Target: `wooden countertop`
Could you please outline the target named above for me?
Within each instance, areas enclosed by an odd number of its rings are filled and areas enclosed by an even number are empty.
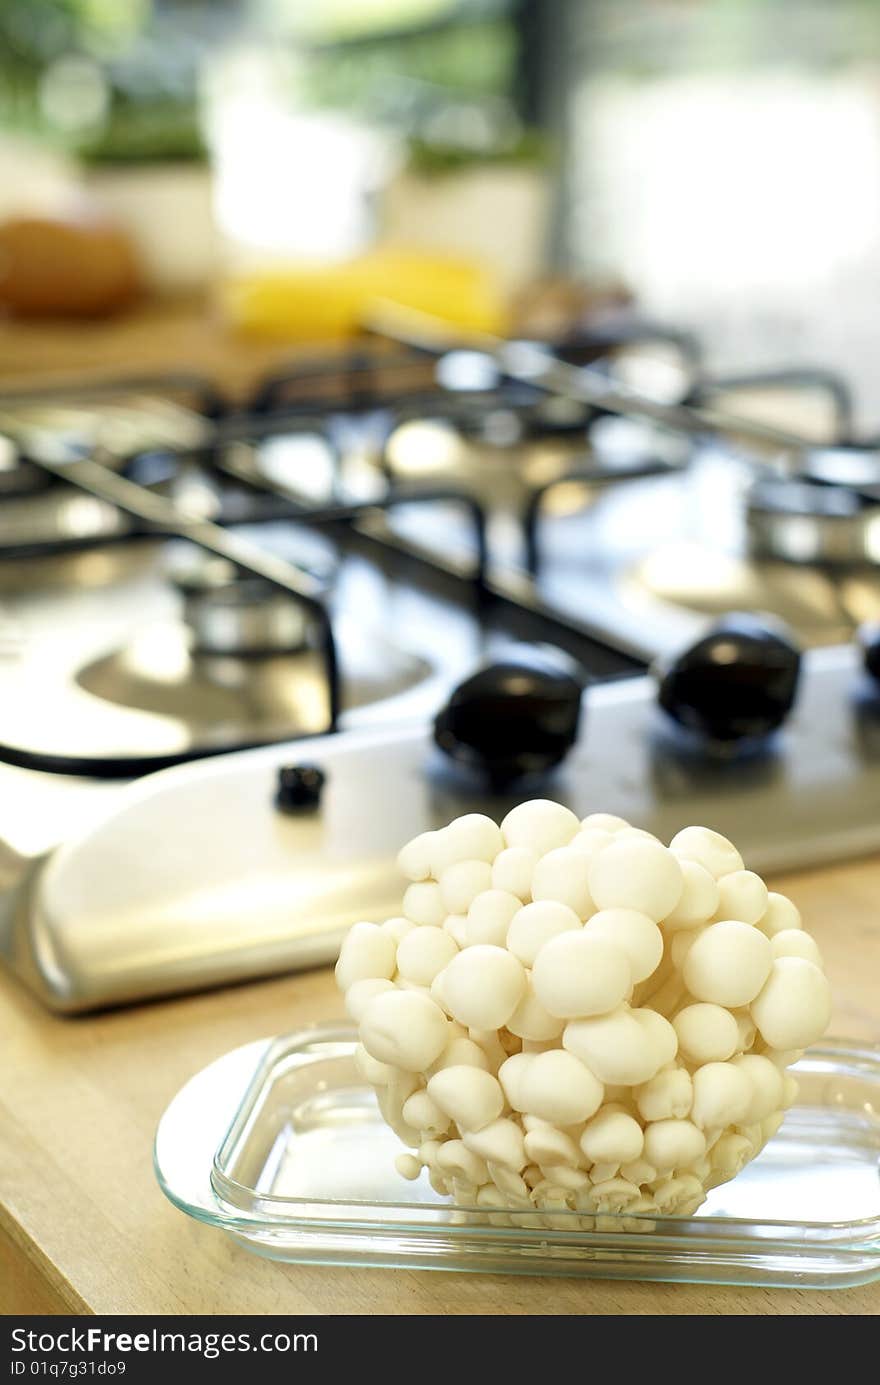
[[[158,1189],[151,1167],[151,1142],[163,1108],[188,1077],[219,1055],[243,1043],[342,1013],[330,973],[325,970],[83,1019],[51,1018],[14,980],[0,975],[0,1310],[12,1312],[388,1314],[880,1314],[880,1283],[833,1292],[511,1277],[286,1265],[256,1258],[217,1230],[197,1224],[172,1207]],[[805,873],[778,883],[796,899],[823,952],[836,997],[832,1033],[880,1042],[880,861],[873,860]]]
[[[312,355],[339,350],[326,343],[321,347],[236,336],[225,327],[209,299],[148,300],[119,316],[92,320],[0,320],[0,389],[35,387],[54,382],[135,374],[162,373],[180,369],[208,376],[235,399],[246,396],[262,376],[299,354]]]

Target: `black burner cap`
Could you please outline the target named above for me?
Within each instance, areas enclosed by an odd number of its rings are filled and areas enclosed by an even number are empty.
[[[659,669],[659,704],[671,718],[709,743],[721,745],[763,739],[780,726],[791,710],[796,696],[800,667],[800,651],[784,625],[748,614],[732,614],[717,622],[707,634]]]

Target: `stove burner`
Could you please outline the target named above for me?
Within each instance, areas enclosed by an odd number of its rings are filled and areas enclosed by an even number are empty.
[[[870,494],[880,488],[880,449],[869,443],[860,444],[850,443],[809,450],[801,462],[800,473],[805,479],[833,487],[844,487],[857,493]]]
[[[808,643],[848,636],[853,625],[829,575],[742,562],[743,582],[707,583],[705,564],[662,565],[676,545],[694,548],[706,539],[706,513],[742,515],[742,485],[728,451],[722,458],[733,486],[730,503],[700,480],[709,432],[721,452],[751,436],[745,420],[720,414],[712,402],[755,387],[810,389],[833,407],[839,437],[851,436],[846,389],[828,372],[797,371],[713,381],[703,374],[696,342],[655,324],[616,321],[549,348],[530,342],[456,351],[391,340],[277,372],[238,407],[197,377],[173,375],[0,396],[0,488],[31,479],[40,493],[8,495],[0,520],[0,548],[10,557],[36,552],[47,565],[78,550],[102,562],[164,538],[185,538],[209,554],[210,581],[175,579],[181,601],[150,615],[136,632],[121,591],[102,637],[78,629],[37,672],[28,651],[15,667],[1,665],[8,759],[116,774],[265,740],[335,725],[339,699],[334,630],[336,611],[349,626],[345,705],[390,699],[415,685],[447,686],[487,651],[483,631],[560,643],[596,673],[628,672],[658,651],[693,637],[702,610],[771,609],[794,620]],[[821,560],[831,550],[834,525],[851,526],[859,560],[880,554],[880,521],[864,491],[844,495],[817,475],[809,493],[823,492]],[[407,600],[403,602],[406,634],[395,628],[404,595],[421,582],[476,639],[465,657],[439,662]],[[765,550],[805,561],[804,525],[816,515],[792,505],[794,489],[775,510],[757,485],[750,500],[752,533],[774,521]],[[286,525],[334,548],[333,571],[309,572],[298,549],[273,552],[271,529]],[[458,730],[467,718],[450,703],[447,750],[497,778],[526,771],[519,763],[494,764]],[[338,596],[338,578],[367,554],[388,583],[362,603]],[[715,526],[710,556],[732,562],[743,546],[741,531],[719,540]],[[28,678],[50,688],[53,706],[35,717]],[[870,618],[876,607],[866,570],[857,618]],[[751,441],[782,447],[784,434],[760,424]],[[541,742],[528,754],[548,767],[561,756]],[[384,642],[366,632],[377,600]]]
[[[763,478],[754,482],[747,496],[746,517],[750,551],[756,556],[775,558],[789,563],[821,565],[850,565],[876,560],[878,553],[878,522],[880,518],[880,493],[875,500],[848,488],[801,479]]]
[[[557,665],[537,653],[530,656],[523,653],[505,662],[495,663],[476,672],[457,687],[435,720],[434,739],[441,750],[460,766],[475,771],[497,791],[527,775],[542,775],[557,767],[577,741],[583,685],[568,666]]]
[[[794,706],[800,669],[800,654],[784,627],[767,623],[751,615],[738,613],[719,621],[705,636],[659,670],[658,704],[676,723],[699,736],[707,748],[729,749],[742,743],[762,741],[782,725]]]
[[[309,624],[306,612],[294,599],[259,578],[235,580],[223,586],[187,594],[184,603],[184,620],[192,633],[195,653],[255,658],[300,651],[307,646]]]

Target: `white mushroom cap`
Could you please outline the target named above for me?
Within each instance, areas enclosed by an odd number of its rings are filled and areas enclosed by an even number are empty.
[[[395,944],[399,944],[401,939],[416,926],[409,918],[402,917],[393,917],[387,920],[380,925],[382,931],[393,937]]]
[[[664,946],[663,937],[656,923],[646,915],[632,909],[616,908],[597,911],[586,923],[585,932],[587,936],[600,938],[622,949],[629,960],[632,982],[638,983],[652,975],[661,961]]]
[[[502,1028],[513,1014],[526,989],[526,976],[520,962],[507,950],[489,945],[476,945],[459,952],[450,962],[442,974],[442,993],[455,1019],[469,1027],[484,1029]]]
[[[344,991],[356,981],[364,979],[390,979],[394,973],[396,961],[396,940],[374,923],[362,922],[354,925],[349,931],[343,943],[335,970],[337,984]]]
[[[367,1052],[379,1061],[413,1072],[424,1070],[436,1060],[446,1045],[448,1028],[445,1015],[430,998],[420,993],[395,990],[376,995],[367,1005],[360,1024],[360,1040]]]
[[[483,1048],[468,1037],[457,1036],[450,1039],[438,1058],[427,1070],[429,1076],[448,1067],[466,1065],[489,1071],[489,1060]]]
[[[378,1088],[387,1085],[397,1074],[397,1069],[374,1058],[365,1050],[362,1044],[358,1043],[354,1051],[354,1062],[359,1073],[371,1086]]]
[[[405,891],[403,899],[403,912],[414,924],[429,926],[441,926],[448,912],[438,884],[432,881],[412,883]]]
[[[521,1095],[527,1110],[552,1123],[566,1125],[586,1120],[599,1108],[603,1097],[603,1086],[590,1071],[570,1053],[558,1049],[532,1056],[522,1075]]]
[[[390,980],[377,978],[365,978],[351,983],[345,994],[345,1007],[347,1014],[358,1024],[369,1001],[376,995],[383,991],[393,990],[394,986]]]
[[[631,824],[620,816],[601,812],[590,814],[581,820],[581,829],[598,829],[613,834],[629,828]]]
[[[586,1064],[601,1082],[611,1084],[640,1085],[653,1077],[662,1064],[655,1053],[647,1029],[638,1022],[629,1006],[624,1004],[608,1014],[570,1021],[563,1030],[563,1046]]]
[[[829,983],[823,973],[813,962],[801,957],[783,956],[773,961],[766,984],[751,1005],[751,1014],[763,1038],[771,1047],[779,1049],[804,1048],[818,1039],[825,1032],[831,1017],[831,999]]]
[[[697,937],[703,932],[705,928],[701,927],[690,930],[683,930],[675,931],[671,936],[668,949],[668,956],[676,972],[681,972],[686,957]]]
[[[690,1120],[668,1119],[651,1123],[645,1128],[644,1147],[645,1158],[660,1171],[685,1168],[700,1159],[705,1152],[706,1142],[703,1133]]]
[[[751,1048],[757,1032],[756,1026],[748,1010],[741,1010],[734,1015],[737,1024],[738,1038],[737,1050],[743,1052]]]
[[[445,868],[439,878],[439,889],[447,912],[466,914],[477,896],[491,888],[492,876],[492,867],[488,862],[477,860],[467,860],[454,863]]]
[[[693,1073],[694,1098],[690,1117],[696,1125],[704,1130],[743,1123],[752,1101],[752,1089],[747,1075],[732,1063],[714,1062],[703,1065]]]
[[[701,1002],[684,1007],[672,1020],[678,1039],[680,1051],[685,1058],[696,1063],[705,1063],[715,1061],[725,1061],[735,1053],[739,1045],[739,1032],[736,1019],[727,1009],[715,1004]]]
[[[729,874],[743,869],[742,857],[731,842],[718,833],[704,827],[692,826],[682,830],[673,837],[669,848],[676,856],[698,862],[717,880]]]
[[[683,930],[689,931],[706,923],[715,916],[719,901],[719,888],[714,876],[700,863],[686,858],[680,858],[683,883],[682,892],[674,909],[662,919],[663,932],[673,933]]]
[[[407,1153],[403,1153],[395,1158],[395,1167],[397,1171],[401,1176],[410,1181],[417,1179],[421,1173],[422,1165],[419,1159],[414,1155]]]
[[[431,853],[432,874],[438,879],[449,866],[465,860],[480,860],[492,863],[504,845],[501,829],[490,817],[479,814],[468,814],[454,820],[440,831],[432,834]]]
[[[641,1007],[632,1009],[632,1017],[647,1035],[657,1070],[673,1062],[678,1050],[678,1039],[673,1026],[664,1016],[651,1007]]]
[[[802,928],[802,919],[799,911],[790,899],[779,893],[769,892],[767,907],[758,925],[762,931],[771,937],[780,931]]]
[[[433,1100],[426,1090],[419,1090],[409,1095],[402,1108],[403,1119],[422,1134],[435,1135],[445,1134],[450,1128],[450,1117]]]
[[[631,991],[632,979],[629,963],[624,949],[598,938],[593,938],[587,930],[560,933],[541,948],[534,962],[532,981],[537,999],[550,1014],[565,1019],[606,1013],[615,1008]]]
[[[605,1107],[588,1121],[580,1137],[581,1150],[590,1163],[605,1162],[621,1165],[640,1158],[644,1144],[644,1136],[641,1126],[632,1116],[620,1111],[610,1111]]]
[[[514,916],[509,926],[507,936],[507,948],[525,966],[532,966],[541,948],[556,935],[569,930],[580,932],[582,925],[577,915],[567,905],[555,901],[546,900],[523,905]]]
[[[763,916],[766,910],[768,901],[768,892],[764,881],[752,871],[739,870],[724,876],[718,881],[719,899],[716,915],[717,919],[734,919],[749,924],[756,924]]]
[[[501,851],[494,861],[492,868],[492,880],[493,888],[507,892],[516,896],[522,901],[530,901],[532,874],[538,858],[536,852],[525,846],[515,846]]]
[[[810,961],[821,969],[823,964],[820,950],[812,937],[803,928],[781,930],[770,937],[772,955],[774,959],[784,956],[798,956]]]
[[[454,939],[444,928],[429,926],[416,926],[402,939],[397,950],[397,967],[400,975],[407,980],[423,986],[429,986],[437,974],[457,955],[458,949]]]
[[[528,1131],[525,1137],[525,1152],[528,1159],[543,1167],[568,1166],[575,1167],[583,1163],[580,1151],[569,1135],[548,1123],[542,1123]]]
[[[766,1055],[746,1054],[734,1058],[730,1065],[736,1068],[745,1075],[749,1082],[752,1094],[749,1106],[743,1118],[743,1123],[750,1124],[759,1121],[763,1121],[781,1108],[783,1096],[783,1073]]]
[[[467,917],[459,914],[451,914],[444,920],[443,929],[454,941],[458,950],[470,945],[467,931]]]
[[[502,821],[501,830],[507,847],[523,846],[540,856],[558,847],[567,845],[580,829],[580,823],[575,814],[561,804],[548,800],[536,799],[521,804],[510,811]]]
[[[646,914],[655,921],[664,918],[675,908],[683,890],[683,879],[679,862],[669,850],[653,839],[637,837],[615,840],[590,861],[589,889],[598,909],[627,908]]]
[[[645,1084],[636,1089],[636,1103],[640,1116],[646,1121],[657,1121],[667,1119],[683,1119],[690,1114],[693,1098],[693,1086],[691,1076],[684,1067],[666,1067],[659,1072]]]
[[[425,832],[414,838],[403,847],[397,856],[397,863],[401,871],[410,881],[417,882],[426,880],[431,876],[432,870],[433,852],[437,836],[436,832]]]
[[[526,991],[513,1014],[508,1020],[506,1026],[511,1033],[523,1039],[535,1041],[548,1041],[558,1038],[564,1026],[564,1021],[546,1010],[535,993],[532,981],[529,977]]]
[[[582,921],[595,911],[588,883],[590,862],[585,854],[570,847],[560,847],[549,852],[540,859],[535,866],[532,877],[532,897],[534,901],[552,900],[567,905]]]
[[[695,941],[684,962],[683,975],[687,988],[696,999],[730,1007],[737,1007],[749,1004],[762,988],[768,976],[772,959],[768,938],[755,928],[737,921],[721,921],[706,928]]]
[[[727,1176],[733,1176],[740,1170],[751,1156],[752,1152],[751,1142],[738,1133],[729,1132],[722,1135],[713,1146],[709,1153],[712,1169],[723,1171]]]
[[[395,989],[420,993],[433,1000],[434,996],[432,995],[431,988],[409,980],[403,977],[398,975],[395,982]],[[440,1008],[443,1008],[441,1004]]]
[[[453,1119],[462,1131],[477,1131],[497,1119],[504,1107],[504,1095],[498,1081],[491,1073],[470,1065],[449,1066],[434,1074],[428,1082],[427,1094],[440,1110]]]
[[[496,888],[489,888],[476,896],[468,908],[467,915],[466,937],[469,945],[486,944],[505,947],[508,929],[512,919],[522,906],[520,898],[510,892]]]
[[[767,1057],[782,1072],[797,1063],[804,1055],[804,1049],[779,1050],[768,1047],[764,1049],[763,1056]]]
[[[621,1177],[638,1186],[651,1183],[657,1178],[657,1169],[642,1157],[621,1165],[620,1170]]]
[[[569,849],[578,851],[589,860],[596,856],[599,852],[612,843],[614,836],[611,832],[597,828],[582,828],[569,843]]]
[[[523,1086],[525,1075],[529,1067],[538,1055],[521,1053],[512,1055],[505,1060],[498,1069],[498,1078],[508,1103],[515,1111],[524,1112],[528,1109],[524,1101]]]
[[[466,1147],[462,1140],[453,1139],[441,1143],[435,1158],[435,1163],[444,1173],[458,1176],[476,1188],[488,1179],[488,1169],[485,1161]]]
[[[466,1131],[462,1137],[466,1146],[488,1162],[500,1165],[514,1172],[520,1172],[527,1162],[523,1133],[519,1125],[513,1120],[503,1117],[494,1120],[478,1131]]]

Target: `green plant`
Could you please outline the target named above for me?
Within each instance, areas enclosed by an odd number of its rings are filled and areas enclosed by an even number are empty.
[[[83,163],[94,166],[133,164],[149,164],[186,161],[205,161],[207,153],[194,102],[160,99],[135,102],[117,95],[101,128],[76,143],[75,151]]]
[[[538,130],[525,130],[519,137],[509,143],[483,148],[477,148],[413,138],[408,141],[408,166],[411,171],[422,176],[440,176],[476,167],[499,166],[545,166],[552,157],[551,147],[546,137]]]

